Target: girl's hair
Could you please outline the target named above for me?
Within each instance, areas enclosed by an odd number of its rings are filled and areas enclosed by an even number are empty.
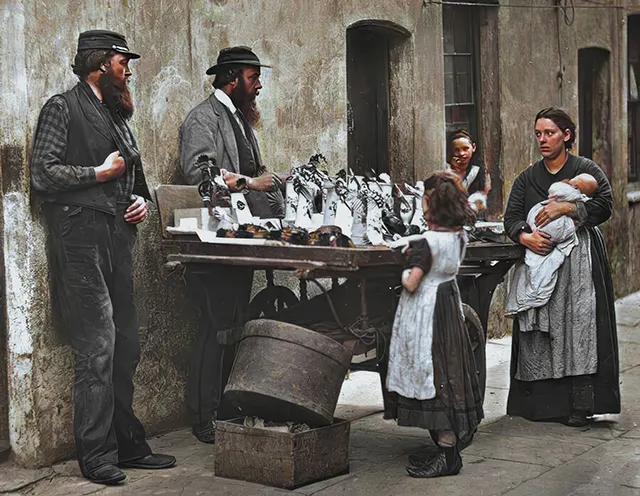
[[[461,128],[448,133],[448,137],[446,143],[446,158],[448,163],[453,155],[453,142],[458,139],[467,139],[473,145],[474,141],[470,133],[465,129]]]
[[[425,196],[429,202],[428,210],[425,214],[427,221],[435,223],[443,227],[452,227],[473,226],[475,222],[475,214],[468,204],[468,195],[457,179],[455,175],[446,171],[441,171],[433,174],[424,181]]]
[[[540,118],[544,118],[552,120],[564,133],[567,130],[571,131],[569,140],[565,142],[566,151],[572,149],[574,143],[576,138],[576,125],[569,115],[563,110],[553,107],[542,109],[535,117],[534,126]]]

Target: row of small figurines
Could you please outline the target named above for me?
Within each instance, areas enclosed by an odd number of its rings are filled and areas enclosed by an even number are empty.
[[[335,177],[330,177],[315,167],[304,166],[295,169],[285,184],[285,223],[312,230],[324,225],[334,225],[340,227],[343,234],[350,237],[355,244],[380,244],[397,239],[405,235],[419,233],[426,229],[422,206],[423,186],[420,181],[415,187],[404,184],[405,193],[392,182],[388,174],[382,174],[378,177],[370,178],[342,173]],[[394,208],[394,195],[398,199],[397,214]]]

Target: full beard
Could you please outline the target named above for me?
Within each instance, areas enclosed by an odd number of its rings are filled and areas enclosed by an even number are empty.
[[[230,96],[234,104],[242,113],[249,123],[251,127],[255,127],[260,121],[260,113],[255,100],[255,95],[248,94],[243,80],[241,78],[238,84]]]
[[[255,127],[260,121],[260,111],[256,103],[255,99],[254,99],[247,102],[241,109],[243,114],[251,126],[251,127]]]
[[[107,72],[100,77],[97,82],[103,98],[103,100],[113,117],[118,116],[125,120],[130,120],[134,112],[134,106],[131,93],[126,81],[122,82],[116,81],[111,72]]]

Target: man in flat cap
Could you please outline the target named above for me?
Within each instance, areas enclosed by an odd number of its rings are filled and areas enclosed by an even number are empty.
[[[133,299],[132,252],[136,237],[136,224],[145,220],[148,212],[147,202],[150,198],[137,145],[127,121],[132,117],[134,107],[127,83],[130,76],[129,61],[141,57],[129,50],[125,38],[117,33],[100,29],[80,33],[73,69],[79,80],[78,84],[67,92],[53,96],[41,110],[30,162],[32,188],[41,194],[50,234],[51,268],[55,290],[55,303],[69,341],[75,352],[75,378],[73,387],[74,431],[78,461],[83,475],[94,483],[117,484],[127,477],[119,468],[167,468],[175,465],[175,458],[168,455],[153,454],[145,439],[145,430],[132,410],[133,392],[133,377],[140,355],[137,317]]]
[[[203,179],[202,172],[197,165],[199,157],[203,155],[214,158],[217,166],[223,170],[223,177],[230,190],[244,192],[252,215],[264,218],[282,218],[284,214],[284,202],[281,182],[277,175],[270,173],[263,164],[253,127],[260,115],[254,102],[262,86],[260,81],[261,67],[266,67],[249,47],[236,46],[220,50],[216,64],[207,70],[207,75],[214,75],[213,94],[190,111],[180,126],[179,143],[181,168],[188,184],[198,185]],[[222,380],[222,366],[223,348],[216,340],[215,331],[232,327],[239,323],[250,294],[253,271],[219,267],[201,272],[191,268],[187,273],[187,283],[200,312],[199,328],[194,343],[187,388],[187,407],[192,418],[193,432],[201,442],[215,443],[215,420],[223,387]]]

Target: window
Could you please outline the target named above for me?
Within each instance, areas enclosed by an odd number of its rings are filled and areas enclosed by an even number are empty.
[[[629,181],[633,182],[640,181],[640,15],[629,16],[628,29],[628,96],[629,166]]]
[[[465,128],[472,134],[475,140],[479,140],[478,125],[478,117],[479,113],[477,103],[478,78],[477,76],[478,62],[477,58],[478,36],[473,17],[474,7],[443,5],[443,14],[444,74],[445,96],[445,119],[447,132],[460,128]]]

